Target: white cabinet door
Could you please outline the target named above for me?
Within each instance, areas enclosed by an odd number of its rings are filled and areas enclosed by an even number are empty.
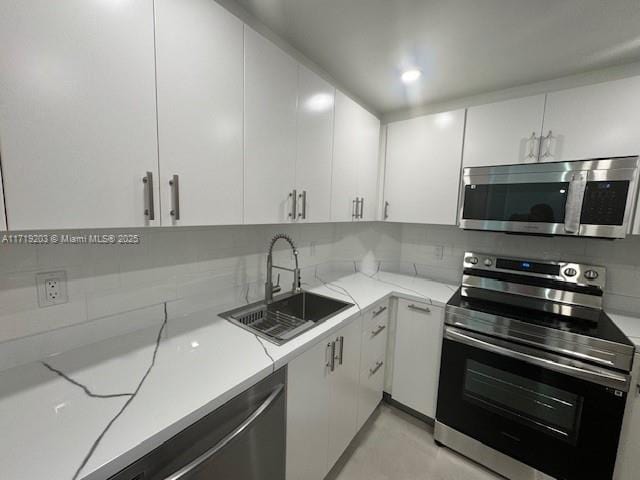
[[[357,196],[361,198],[360,215],[359,221],[374,221],[377,219],[378,201],[379,162],[380,140],[380,122],[378,118],[361,108],[360,115],[360,132],[358,136],[358,140],[360,148],[358,159],[358,181]]]
[[[287,480],[322,480],[328,471],[329,415],[329,395],[330,389],[329,378],[330,372],[327,366],[330,358],[330,343],[333,339],[323,341],[290,362],[288,366],[287,397],[287,435],[286,474]]]
[[[72,0],[53,2],[49,0],[22,0],[0,3],[0,140],[6,204],[11,230],[110,227],[133,227],[159,224],[157,134],[156,123],[153,0],[143,0],[123,2]],[[143,178],[147,172],[152,172],[154,184],[155,221],[149,222],[145,216],[145,200]]]
[[[430,418],[435,418],[440,359],[442,344],[444,313],[442,308],[400,299],[398,303],[392,393],[393,399]]]
[[[634,357],[634,366],[632,374],[632,379],[623,422],[614,477],[615,480],[635,480],[640,470],[640,395],[639,391],[640,385],[640,353],[636,353]]]
[[[243,160],[242,156],[243,114],[243,23],[217,3],[209,0],[156,0],[157,85],[160,169],[160,182],[163,225],[198,225],[241,224],[243,217]],[[170,212],[176,208],[173,202],[170,181],[174,175],[178,175],[179,220]]]
[[[293,220],[288,216],[292,211],[292,199],[290,195],[294,187],[295,175],[297,100],[297,63],[275,45],[245,25],[245,78],[244,185],[244,220],[246,224],[281,223]]]
[[[551,93],[547,94],[547,102],[544,119],[543,135],[547,136],[551,133],[550,139],[544,141],[542,146],[541,161],[559,161],[633,155],[640,155],[640,76],[627,79],[619,80]]]
[[[384,383],[389,319],[388,301],[386,300],[363,313],[361,362],[360,371],[360,389],[357,430],[361,429],[382,399]]]
[[[298,65],[298,106],[296,172],[296,178],[295,182],[298,196],[297,221],[306,222],[330,222],[331,194],[331,177],[333,146],[333,124],[335,88],[304,66]]]
[[[360,136],[364,133],[361,125],[363,114],[360,106],[340,91],[336,91],[335,104],[334,139],[334,148],[332,178],[331,213],[331,220],[335,222],[349,222],[355,220],[355,203],[358,192],[358,174],[360,158],[363,147]]]
[[[388,204],[388,221],[416,223],[455,225],[457,220],[458,193],[459,189],[465,114],[464,110],[457,110],[389,124],[387,134],[387,149],[385,199]]]
[[[337,359],[335,369],[330,378],[331,385],[329,407],[329,432],[328,467],[331,468],[339,458],[356,434],[357,424],[357,415],[359,391],[359,381],[361,346],[361,333],[362,317],[358,318],[339,331],[335,336],[338,341],[336,345],[336,353]]]
[[[472,107],[467,110],[466,134],[465,132],[463,166],[468,167],[495,165],[503,165],[525,163],[535,163],[538,158],[539,141],[541,133],[545,102],[545,95],[536,95],[507,101]]]

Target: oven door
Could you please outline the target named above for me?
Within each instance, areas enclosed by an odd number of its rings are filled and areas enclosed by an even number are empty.
[[[580,479],[589,478],[608,479],[612,477],[629,382],[628,376],[549,353],[451,327],[446,327],[443,345],[436,419],[440,422],[533,468],[559,479]]]

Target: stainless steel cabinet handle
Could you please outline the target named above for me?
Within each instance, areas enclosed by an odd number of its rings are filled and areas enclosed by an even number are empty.
[[[385,201],[384,214],[384,218],[385,220],[389,218],[389,214],[388,212],[389,206],[389,202],[387,201]]]
[[[374,318],[378,316],[382,313],[387,310],[387,306],[382,306],[376,311],[374,311],[372,316],[374,317]]]
[[[379,325],[377,329],[371,332],[371,337],[375,337],[387,328],[386,327],[385,325]]]
[[[384,362],[382,361],[378,361],[377,363],[376,361],[376,366],[373,368],[369,370],[369,372],[370,376],[372,376],[380,370],[380,369],[384,364]]]
[[[342,336],[340,336],[337,341],[340,343],[338,361],[339,365],[342,365],[343,363],[344,343],[344,337]]]
[[[628,392],[630,384],[630,377],[620,374],[616,374],[599,367],[594,366],[575,360],[567,359],[558,355],[546,352],[539,352],[526,347],[494,339],[490,339],[452,327],[445,327],[444,338],[476,348],[515,359],[536,366],[607,387]]]
[[[535,151],[535,146],[537,138],[535,132],[533,132],[529,138],[528,142],[529,144],[529,153],[526,158],[532,159],[536,158]]]
[[[147,220],[155,220],[154,198],[153,177],[153,172],[147,171],[145,177],[143,177],[144,191],[144,214]]]
[[[294,221],[297,217],[297,192],[295,189],[289,194],[289,198],[291,199],[291,210],[288,216]]]
[[[190,463],[171,475],[165,478],[165,480],[179,480],[186,477],[195,469],[214,456],[231,442],[245,431],[273,404],[284,389],[284,384],[279,384],[256,410],[239,425],[215,445]]]
[[[306,190],[303,190],[301,194],[299,194],[299,198],[300,198],[302,202],[302,205],[301,212],[297,214],[299,218],[306,219],[307,205],[307,194]]]
[[[352,205],[352,218],[357,219],[358,211],[358,199],[357,197],[353,200]]]
[[[327,346],[330,350],[330,358],[326,366],[330,369],[330,372],[333,372],[335,369],[335,362],[336,358],[335,354],[336,350],[335,342],[330,342]]]
[[[172,205],[170,213],[174,220],[180,220],[179,192],[179,175],[173,175],[168,184],[171,186],[171,199]]]
[[[431,313],[431,310],[427,307],[421,307],[414,304],[407,305],[409,309],[423,313]]]
[[[545,151],[542,155],[542,158],[547,158],[552,156],[551,153],[551,144],[553,137],[552,131],[550,130],[546,137],[541,137],[541,147],[543,142],[547,143],[546,144]]]
[[[359,218],[362,219],[363,219],[364,205],[364,197],[361,197],[360,200],[360,209]]]

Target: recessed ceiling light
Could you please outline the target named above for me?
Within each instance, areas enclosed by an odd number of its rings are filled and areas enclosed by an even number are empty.
[[[406,84],[412,83],[416,81],[421,77],[422,73],[420,70],[416,69],[411,69],[403,72],[401,76],[402,81]]]

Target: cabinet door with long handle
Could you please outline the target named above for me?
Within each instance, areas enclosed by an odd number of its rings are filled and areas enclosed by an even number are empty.
[[[9,227],[14,230],[76,228],[133,227],[158,224],[159,214],[153,220],[146,214],[146,171],[153,175],[153,205],[158,206],[158,166],[155,85],[153,0],[118,2],[74,0],[55,2],[48,0],[23,0],[0,3],[0,144]]]
[[[162,225],[209,225],[242,223],[243,167],[243,23],[214,1],[204,0],[156,0],[156,17],[159,148],[162,204]]]
[[[335,336],[336,346],[335,351],[336,363],[335,370],[330,376],[329,431],[328,468],[331,468],[342,454],[355,435],[357,427],[357,413],[359,393],[359,378],[361,351],[361,331],[362,319],[359,317],[348,325],[341,329]]]
[[[244,83],[245,87],[244,150],[244,222],[250,224],[281,223],[295,220],[296,216],[288,216],[293,212],[297,198],[289,195],[295,185],[296,131],[297,112],[298,66],[294,59],[258,33],[245,26],[245,64]]]
[[[398,303],[396,333],[394,354],[392,394],[393,399],[430,418],[435,418],[438,379],[443,330],[444,313],[442,308],[430,305],[400,299]]]
[[[331,196],[331,175],[333,148],[333,123],[335,88],[317,75],[302,65],[298,65],[298,90],[297,129],[296,176],[295,183],[298,190],[298,202],[297,221],[316,222],[328,222],[330,218]]]

